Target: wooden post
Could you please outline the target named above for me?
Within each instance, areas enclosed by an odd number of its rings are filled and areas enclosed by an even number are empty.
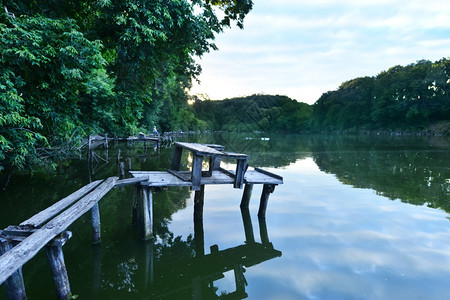
[[[104,142],[103,147],[104,145],[104,149],[108,149],[108,137],[106,136],[108,136],[106,133],[104,139],[105,139]]]
[[[247,208],[242,208],[241,206],[241,213],[243,221],[244,228],[246,241],[244,241],[248,244],[253,243],[255,243],[254,233],[253,230],[252,223],[249,210],[247,206]]]
[[[205,252],[204,251],[204,239],[203,218],[204,196],[204,190],[205,186],[201,184],[201,189],[195,192],[194,201],[194,241],[195,245],[196,257],[204,256]]]
[[[125,160],[126,166],[126,170],[129,171],[131,170],[131,158],[127,157]]]
[[[124,164],[123,162],[119,162],[119,176],[121,179],[125,177]]]
[[[59,237],[54,239],[53,242],[46,246],[47,257],[49,262],[50,267],[57,294],[57,299],[72,299],[72,295],[71,291],[63,254],[62,247],[65,243],[71,236],[71,231],[66,231]]]
[[[88,138],[88,153],[91,149],[91,135],[89,135]]]
[[[152,188],[148,187],[142,187],[142,186],[138,189],[140,190],[138,194],[139,197],[138,202],[138,213],[139,231],[140,235],[143,240],[147,240],[153,238],[153,213],[152,192]]]
[[[96,244],[101,242],[101,225],[99,208],[98,201],[91,209],[91,213],[92,233],[92,244]]]
[[[201,189],[201,184],[202,168],[203,156],[193,153],[192,171],[191,178],[192,186],[192,190],[197,191]]]
[[[25,287],[23,279],[22,268],[20,268],[16,271],[4,282],[7,296],[7,299],[12,300],[20,300],[28,298],[26,297]],[[0,237],[0,252],[3,254],[7,252],[13,248],[12,242]]]
[[[136,226],[137,225],[139,221],[138,222],[139,215],[137,211],[138,204],[137,204],[139,197],[140,190],[139,183],[134,186],[133,200],[132,203],[132,226]]]
[[[203,218],[204,197],[204,195],[205,185],[201,185],[200,188],[200,190],[196,191],[194,197],[194,221],[197,220],[202,220]]]
[[[261,196],[259,209],[258,213],[258,217],[265,217],[267,206],[268,201],[270,193],[271,193],[274,191],[275,185],[271,184],[264,184],[262,194]]]
[[[252,193],[253,188],[253,184],[246,183],[241,201],[240,207],[241,209],[246,208],[248,209],[249,207],[249,203]]]
[[[180,169],[181,160],[182,154],[182,147],[176,146],[175,146],[171,169],[177,171],[181,170]]]
[[[234,188],[238,188],[241,189],[243,185],[245,173],[247,168],[247,158],[243,159],[238,159],[237,162],[236,173],[235,177]]]
[[[219,170],[220,169],[220,165],[222,158],[223,157],[217,156],[213,156],[209,158],[211,159],[210,160],[209,165],[210,163],[209,171],[211,172],[215,170]]]

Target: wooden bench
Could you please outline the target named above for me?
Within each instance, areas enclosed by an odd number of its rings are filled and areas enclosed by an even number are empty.
[[[176,171],[180,171],[181,158],[183,149],[189,150],[193,155],[192,170],[191,174],[192,190],[200,190],[202,173],[202,163],[205,156],[210,158],[209,162],[210,164],[209,171],[203,174],[206,176],[210,176],[211,172],[215,170],[220,170],[220,163],[223,158],[232,159],[236,159],[237,162],[236,171],[234,175],[234,188],[242,188],[243,186],[245,172],[248,166],[247,164],[248,156],[249,155],[237,153],[220,151],[224,148],[220,145],[207,145],[195,143],[176,142],[174,155],[172,163],[171,170]]]

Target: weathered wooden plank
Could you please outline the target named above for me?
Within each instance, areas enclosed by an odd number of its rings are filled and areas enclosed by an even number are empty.
[[[37,254],[38,251],[57,235],[63,231],[82,215],[88,211],[96,203],[110,190],[113,188],[117,177],[110,177],[95,189],[81,199],[74,205],[70,207],[43,226],[27,238],[22,242],[6,253],[0,256],[0,284],[2,283],[24,264]]]
[[[267,171],[266,170],[255,167],[255,171],[259,172],[274,178],[278,179],[282,181],[283,179],[284,178],[280,176],[271,172]]]
[[[278,185],[283,184],[283,180],[278,178],[267,175],[266,174],[259,171],[253,170],[247,170],[245,174],[245,178],[244,181],[245,183],[260,184],[273,184]]]
[[[225,146],[217,144],[202,144],[208,147],[213,148],[219,151],[223,151],[225,148]]]
[[[222,152],[220,155],[224,158],[248,158],[249,156],[250,155],[240,153],[228,152]]]
[[[191,182],[180,179],[182,177],[188,176],[190,172],[188,171],[178,171],[178,177],[173,175],[168,172],[160,171],[130,171],[130,174],[135,177],[146,176],[150,177],[148,181],[144,181],[140,184],[147,186],[190,186]],[[210,177],[201,177],[201,184],[231,184],[235,182],[235,170],[226,170],[220,167],[220,170],[212,171]],[[255,184],[272,184],[276,185],[283,184],[282,179],[279,179],[254,170],[246,170],[244,177],[244,183]]]
[[[69,206],[96,187],[103,180],[99,180],[91,183],[81,188],[75,192],[68,196],[57,202],[51,206],[19,224],[22,225],[27,225],[35,227],[42,225],[43,223],[59,213],[64,209]]]
[[[177,142],[174,145],[192,151],[198,154],[199,155],[207,156],[218,155],[223,155],[223,152],[219,151],[215,149],[202,144],[195,143]]]
[[[150,178],[147,176],[140,176],[138,177],[125,179],[117,180],[115,184],[115,187],[120,187],[128,185],[132,185],[140,182],[148,180]]]
[[[141,186],[152,186],[156,187],[175,186],[190,186],[191,182],[184,181],[168,172],[162,171],[151,171],[153,172],[145,171],[129,171],[134,176],[141,176],[148,175],[149,177],[148,181],[141,182]]]
[[[190,173],[189,171],[186,175],[186,172],[183,172],[171,170],[167,170],[167,172],[180,179],[184,181],[190,181]]]
[[[221,168],[219,168],[219,171],[234,179],[235,177],[235,171],[228,170]]]

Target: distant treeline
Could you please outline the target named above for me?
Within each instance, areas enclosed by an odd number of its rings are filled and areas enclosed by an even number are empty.
[[[337,90],[324,93],[313,105],[298,102],[285,96],[255,95],[247,97],[228,99],[221,101],[197,101],[194,105],[197,118],[207,122],[209,129],[242,131],[251,130],[297,132],[307,130],[326,130],[330,131],[345,130],[420,130],[428,128],[432,125],[450,120],[450,60],[444,58],[435,62],[424,60],[405,66],[396,66],[373,77],[361,77],[342,83]],[[450,134],[444,127],[444,133]]]
[[[239,132],[252,131],[262,131],[266,132],[283,131],[287,131],[294,132],[309,126],[312,109],[310,105],[293,100],[286,96],[258,95],[254,95],[246,97],[227,99],[220,101],[197,101],[194,105],[195,114],[197,118],[207,122],[208,128],[214,130],[235,131]]]

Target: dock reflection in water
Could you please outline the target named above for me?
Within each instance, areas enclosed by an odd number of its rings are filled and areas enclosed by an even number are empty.
[[[256,241],[248,208],[241,208],[241,212],[245,236],[243,244],[221,250],[218,244],[209,246],[209,253],[205,253],[203,221],[199,212],[202,207],[194,206],[194,236],[189,236],[185,242],[180,237],[170,238],[164,242],[148,240],[139,243],[145,243],[145,247],[140,247],[140,253],[120,264],[124,273],[116,282],[102,279],[100,274],[104,274],[102,270],[102,259],[100,249],[96,249],[94,257],[93,286],[98,291],[97,295],[104,294],[97,289],[106,289],[111,291],[110,287],[115,287],[117,292],[124,289],[124,285],[132,286],[140,296],[146,294],[152,299],[243,299],[248,297],[246,290],[247,282],[245,276],[246,269],[282,255],[281,251],[275,249],[269,239],[265,218],[259,217],[260,242]],[[234,291],[220,291],[216,282],[226,277],[229,278],[230,274],[234,275]],[[223,230],[227,230],[225,225]]]

